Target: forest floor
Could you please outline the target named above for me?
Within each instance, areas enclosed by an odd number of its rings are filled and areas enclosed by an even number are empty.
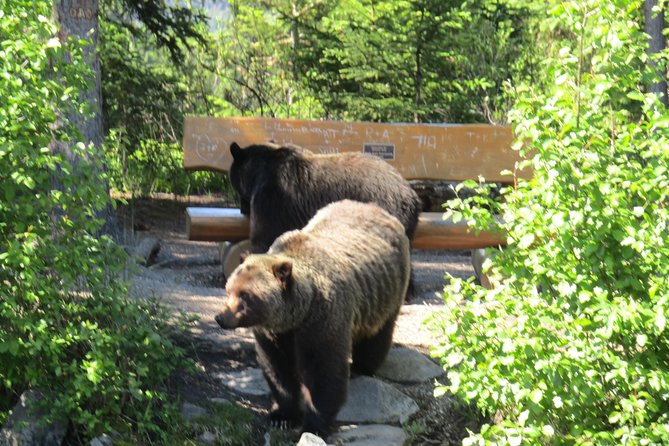
[[[213,318],[225,295],[224,284],[225,279],[220,264],[218,243],[187,240],[185,207],[190,206],[235,207],[230,198],[220,196],[174,197],[170,195],[160,195],[149,198],[131,199],[118,207],[119,222],[134,240],[126,240],[128,246],[149,235],[157,238],[160,243],[160,250],[151,266],[140,269],[133,279],[132,294],[140,298],[156,298],[168,308],[195,316],[196,321],[189,330],[186,341],[196,361],[197,371],[193,374],[184,373],[180,380],[180,397],[184,400],[196,404],[213,397],[231,400],[252,411],[257,416],[259,445],[267,428],[265,417],[269,403],[268,397],[241,396],[230,391],[221,384],[220,374],[257,367],[252,336],[249,330],[224,331],[219,328]],[[474,275],[469,251],[435,251],[413,250],[412,255],[414,282],[414,296],[403,307],[396,326],[394,345],[410,348],[429,355],[429,348],[435,341],[434,336],[423,322],[434,311],[444,308],[442,297],[446,273],[465,278]],[[418,384],[397,385],[401,391],[416,401],[420,409],[404,426],[411,445],[459,445],[469,429],[477,430],[482,420],[471,407],[449,395],[438,398],[433,397],[434,381]],[[446,382],[443,375],[438,381]]]

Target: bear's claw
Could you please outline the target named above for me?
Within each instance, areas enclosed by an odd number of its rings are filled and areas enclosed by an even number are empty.
[[[270,423],[270,427],[274,429],[284,430],[288,430],[291,426],[291,422],[288,420],[282,419],[284,420],[271,420]]]

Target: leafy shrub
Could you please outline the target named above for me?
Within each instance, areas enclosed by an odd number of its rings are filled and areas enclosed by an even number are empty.
[[[444,292],[448,311],[435,317],[434,326],[442,338],[434,352],[449,369],[450,385],[436,388],[437,396],[449,390],[475,404],[498,422],[472,434],[463,444],[646,445],[669,444],[669,270],[669,113],[643,87],[653,76],[645,53],[646,39],[640,24],[641,2],[591,0],[583,2],[564,2],[550,11],[563,29],[577,36],[572,46],[565,46],[550,64],[555,84],[547,95],[526,87],[515,111],[516,132],[526,147],[518,147],[530,156],[534,179],[504,191],[505,202],[481,207],[472,199],[460,201],[454,214],[481,229],[495,227],[494,212],[504,216],[500,228],[508,233],[509,248],[495,253],[486,266],[494,287],[488,291],[469,281],[453,279]]]
[[[147,139],[139,140],[138,145],[134,150],[129,150],[130,142],[121,136],[120,132],[112,130],[106,139],[105,150],[107,165],[111,186],[116,190],[141,196],[146,196],[156,192],[162,192],[182,195],[193,194],[224,193],[232,193],[232,189],[229,183],[227,175],[219,172],[200,171],[196,172],[187,172],[183,166],[183,152],[180,144]]]
[[[167,378],[177,369],[188,366],[183,351],[170,340],[166,316],[152,306],[126,300],[126,285],[120,278],[124,273],[126,255],[107,237],[96,237],[103,223],[96,213],[109,204],[105,178],[96,162],[97,152],[80,143],[71,145],[70,156],[77,161],[76,168],[62,155],[49,149],[52,140],[76,141],[77,131],[65,121],[61,126],[53,124],[79,103],[78,92],[85,87],[87,68],[76,46],[65,48],[58,42],[56,26],[51,22],[52,1],[4,0],[0,10],[0,206],[0,421],[5,418],[12,401],[26,388],[38,388],[46,395],[52,417],[69,419],[74,425],[93,433],[124,424],[138,432],[159,435],[162,426],[175,412],[165,390]],[[71,59],[66,62],[65,53],[71,53]]]
[[[225,174],[209,172],[186,172],[183,168],[183,158],[180,143],[185,113],[206,114],[206,110],[197,108],[193,103],[199,96],[188,83],[205,85],[210,82],[200,79],[195,66],[175,65],[165,48],[157,48],[156,40],[141,23],[133,28],[133,32],[117,23],[118,15],[113,4],[101,2],[99,51],[102,71],[101,78],[105,123],[111,128],[106,136],[104,150],[112,187],[118,191],[143,196],[156,192],[180,194],[201,194],[230,191]]]

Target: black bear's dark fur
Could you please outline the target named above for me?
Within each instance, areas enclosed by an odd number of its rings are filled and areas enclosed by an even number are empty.
[[[233,142],[230,148],[233,160],[230,170],[230,180],[241,199],[240,210],[250,217],[250,237],[253,253],[265,253],[276,238],[287,231],[302,228],[319,209],[330,203],[344,199],[375,203],[400,220],[410,241],[413,237],[421,208],[421,201],[408,182],[388,163],[380,159],[360,153],[349,153],[333,155],[316,155],[295,146],[252,145],[244,148]]]

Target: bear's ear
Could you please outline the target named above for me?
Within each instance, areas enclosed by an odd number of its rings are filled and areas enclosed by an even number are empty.
[[[276,278],[281,282],[283,289],[287,288],[290,283],[292,279],[292,262],[289,260],[280,260],[273,264],[273,273]]]
[[[240,253],[240,263],[241,263],[245,262],[248,257],[250,254],[251,253],[247,250]]]
[[[237,158],[242,154],[242,150],[240,146],[235,142],[233,142],[230,146],[230,151],[233,157],[233,158]]]

